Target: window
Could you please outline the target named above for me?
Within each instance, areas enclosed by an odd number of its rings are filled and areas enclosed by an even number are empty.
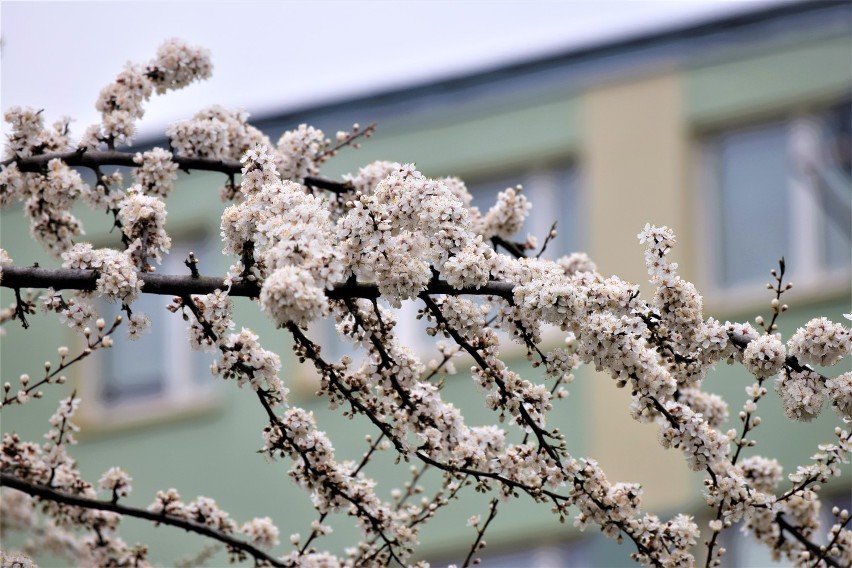
[[[698,216],[705,222],[706,246],[709,258],[705,266],[705,284],[718,292],[737,292],[760,289],[778,258],[785,257],[790,279],[801,288],[827,290],[834,284],[848,285],[852,246],[850,236],[852,225],[852,187],[850,183],[850,101],[823,111],[726,131],[707,137],[702,144],[706,178]]]
[[[553,223],[557,222],[557,238],[548,245],[543,257],[551,259],[582,250],[584,244],[580,192],[580,177],[578,168],[564,165],[528,170],[519,170],[501,175],[468,182],[468,188],[473,198],[472,205],[477,206],[484,215],[495,203],[499,192],[519,184],[523,185],[523,192],[533,205],[525,223],[515,240],[523,241],[529,233],[538,238],[539,247],[542,245]]]
[[[150,422],[166,417],[209,408],[215,403],[216,381],[208,370],[216,354],[195,351],[190,348],[187,338],[186,323],[181,317],[166,310],[172,297],[143,293],[132,306],[133,311],[145,313],[151,321],[151,328],[135,341],[128,340],[123,324],[113,333],[114,345],[110,348],[96,353],[88,362],[80,388],[87,403],[86,408],[81,408],[84,423],[93,427],[111,427]],[[191,243],[175,244],[157,271],[166,274],[180,274],[188,272],[182,261],[193,251],[202,258],[212,258],[206,251],[206,243],[200,239]],[[98,307],[101,315],[109,324],[120,312],[120,304],[102,302]]]

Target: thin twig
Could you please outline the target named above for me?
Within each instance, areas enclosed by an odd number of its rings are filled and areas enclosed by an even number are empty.
[[[810,552],[817,555],[822,553],[820,546],[811,541],[801,533],[799,527],[794,526],[785,519],[782,513],[778,513],[775,520],[782,532],[786,531],[804,546]],[[823,561],[828,565],[837,568],[843,568],[836,560],[824,556]]]
[[[540,258],[542,256],[551,240],[556,236],[556,231],[557,221],[554,221],[548,233],[540,250],[536,255],[536,258]]]
[[[61,492],[48,487],[31,483],[12,475],[0,472],[0,485],[21,491],[35,497],[76,507],[95,510],[109,511],[122,515],[143,519],[157,523],[173,526],[214,539],[236,550],[242,551],[254,557],[256,561],[262,561],[276,567],[282,567],[286,565],[252,545],[206,526],[180,518],[170,516],[164,513],[154,513],[145,509],[141,509],[110,502],[86,498]]]
[[[489,515],[485,523],[481,529],[477,528],[477,537],[475,541],[472,545],[469,552],[462,565],[462,568],[467,568],[470,564],[476,551],[480,548],[480,544],[485,533],[489,525],[496,516],[497,512],[497,508],[499,501],[496,499],[492,499],[490,506],[490,510]]]

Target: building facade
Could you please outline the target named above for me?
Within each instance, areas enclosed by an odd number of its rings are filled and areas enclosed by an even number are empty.
[[[794,288],[785,299],[792,308],[779,321],[785,337],[816,314],[838,321],[849,311],[852,286],[850,119],[852,96],[852,5],[846,2],[808,2],[783,5],[689,27],[647,35],[357,99],[260,118],[253,123],[266,132],[280,133],[305,121],[330,133],[353,124],[378,123],[378,132],[358,150],[347,150],[329,162],[324,174],[335,177],[378,159],[413,162],[428,176],[464,178],[478,205],[490,206],[497,191],[521,183],[534,206],[524,231],[543,240],[555,220],[559,234],[546,253],[554,257],[577,250],[587,251],[604,275],[615,274],[649,289],[637,234],[646,222],[673,227],[680,243],[674,253],[682,274],[703,292],[705,315],[744,322],[769,312],[768,273],[784,255]],[[167,299],[145,298],[154,323],[166,331],[93,357],[71,377],[83,396],[81,444],[74,450],[86,479],[95,479],[110,466],[119,464],[135,477],[132,504],[147,505],[157,490],[175,486],[187,500],[200,494],[212,496],[238,520],[271,513],[284,534],[307,531],[315,516],[308,498],[289,480],[285,463],[267,464],[256,454],[264,421],[250,395],[216,383],[206,371],[209,361],[182,348],[184,322],[163,310]],[[700,496],[701,476],[687,470],[679,453],[661,449],[653,425],[638,425],[628,415],[629,395],[604,377],[583,368],[552,417],[567,435],[572,455],[596,457],[612,480],[642,482],[645,508],[664,517],[685,511],[706,522],[711,514]],[[545,566],[630,565],[630,548],[556,522],[549,510],[521,500],[507,504],[489,531],[485,566]],[[186,251],[195,250],[205,274],[222,274],[228,265],[218,254],[218,221],[223,207],[214,194],[223,179],[194,172],[168,200],[168,227],[177,246],[161,272],[180,271]],[[757,452],[780,458],[787,472],[808,461],[818,443],[829,441],[836,419],[828,409],[813,424],[789,424],[773,394],[761,404]],[[312,374],[286,358],[282,371],[300,404],[314,410],[342,456],[359,459],[368,425],[346,420],[313,395]],[[449,506],[442,520],[424,529],[422,556],[440,562],[460,561],[474,536],[465,519],[487,510],[486,500],[473,498]],[[49,317],[38,317],[29,333],[3,337],[2,368],[4,377],[34,371],[56,346],[73,340]],[[172,530],[126,521],[125,539],[152,543],[154,559],[166,564],[201,549],[203,542]],[[732,428],[750,380],[740,368],[722,367],[705,380],[704,389],[723,395],[730,404]],[[13,258],[49,262],[28,238],[24,219],[13,212],[3,214],[2,240]],[[471,424],[495,421],[462,373],[446,380],[446,396],[457,402]],[[234,319],[258,332],[263,344],[287,357],[289,342],[244,301]],[[53,408],[46,403],[24,417],[8,411],[1,428],[38,436]],[[733,537],[727,559],[733,565],[756,565],[765,559],[764,551]],[[338,550],[358,537],[352,523],[341,518],[332,534],[317,543]],[[830,500],[849,505],[850,484],[848,475],[824,492]],[[386,472],[394,456],[381,456],[375,475],[381,484],[405,481]],[[412,338],[416,336],[415,307],[402,309]],[[81,214],[89,227],[105,226],[94,214]],[[90,233],[92,243],[110,243],[110,235]],[[524,369],[524,351],[518,350],[517,368]],[[312,332],[321,338],[330,331],[319,326]]]

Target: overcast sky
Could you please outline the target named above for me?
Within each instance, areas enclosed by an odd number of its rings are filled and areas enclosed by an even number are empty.
[[[503,1],[490,0],[400,1],[172,2],[5,2],[0,3],[2,46],[0,101],[3,111],[14,104],[44,109],[48,123],[63,115],[73,116],[75,134],[99,119],[93,105],[100,88],[109,82],[127,61],[142,62],[150,59],[163,39],[176,36],[211,49],[214,66],[213,79],[161,97],[153,97],[139,131],[142,136],[160,133],[168,122],[187,117],[202,107],[218,103],[262,114],[457,74],[561,50],[760,8],[780,1],[673,0]]]

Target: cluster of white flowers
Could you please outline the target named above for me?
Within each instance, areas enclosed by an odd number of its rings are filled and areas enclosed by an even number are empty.
[[[158,94],[162,94],[170,90],[178,90],[197,80],[202,80],[210,77],[212,73],[212,64],[209,51],[203,48],[191,46],[182,40],[176,38],[171,38],[165,42],[158,48],[155,59],[148,64],[146,73],[154,85]]]
[[[273,320],[279,327],[291,322],[303,326],[322,315],[326,305],[326,299],[321,289],[317,287],[311,274],[306,270],[298,266],[289,265],[281,267],[273,272],[265,281],[261,290],[260,299],[262,308]]]
[[[832,322],[824,317],[811,319],[804,327],[798,329],[788,342],[788,347],[790,354],[795,356],[801,363],[824,366],[831,366],[835,364],[842,358],[852,352],[852,331],[841,324]]]
[[[672,447],[681,449],[685,454],[687,462],[692,470],[699,471],[711,467],[725,459],[728,454],[729,446],[727,438],[717,430],[714,429],[688,406],[670,400],[666,405],[666,412],[678,423],[665,426],[660,430],[660,442],[665,447]]]
[[[79,148],[98,149],[104,142],[112,149],[116,143],[131,143],[136,131],[136,121],[143,117],[145,104],[155,90],[159,94],[183,88],[196,80],[208,78],[213,70],[208,51],[202,48],[193,47],[178,39],[170,39],[159,47],[156,58],[146,65],[128,63],[112,83],[102,89],[95,106],[102,114],[101,123],[89,127],[79,144]]]
[[[477,232],[487,239],[497,236],[506,239],[512,238],[521,228],[532,206],[522,191],[521,185],[512,188],[508,188],[498,194],[497,201],[481,219],[481,224]]]
[[[747,481],[755,490],[767,493],[773,491],[782,478],[783,469],[776,459],[770,459],[760,456],[751,456],[743,460],[740,465],[743,475]]]
[[[263,549],[269,549],[273,548],[279,544],[279,530],[269,517],[264,517],[260,518],[256,518],[244,524],[241,528],[241,532],[249,537],[249,542],[256,547]]]
[[[136,184],[141,186],[144,194],[159,197],[167,197],[173,189],[177,176],[178,164],[173,161],[171,153],[161,148],[156,148],[142,153],[137,153],[134,158],[134,162],[140,166],[132,171]]]
[[[144,116],[143,104],[152,96],[153,86],[149,78],[145,76],[145,71],[142,66],[129,63],[118,75],[115,81],[104,87],[100,92],[95,105],[96,109],[106,116],[114,113],[123,112],[130,117],[138,119]]]
[[[29,157],[35,155],[66,151],[70,146],[70,141],[68,137],[70,118],[65,117],[54,123],[52,130],[46,130],[44,126],[44,119],[41,110],[37,111],[31,108],[24,108],[17,106],[13,106],[4,113],[4,120],[11,126],[5,146],[4,158],[15,157]]]
[[[201,317],[201,321],[196,317],[194,312],[185,315],[191,321],[188,329],[189,341],[192,348],[197,350],[210,352],[215,351],[227,332],[233,328],[235,324],[232,320],[233,303],[230,297],[221,290],[217,290],[210,294],[193,296],[192,300]],[[167,309],[174,312],[178,311],[180,306],[171,306]]]
[[[60,314],[60,321],[70,327],[79,331],[83,331],[92,321],[98,317],[97,312],[93,306],[79,297],[72,297],[64,300],[60,294],[48,289],[42,297],[42,308],[47,312],[56,312]]]
[[[827,396],[831,399],[831,404],[842,418],[847,419],[852,418],[852,372],[846,372],[826,382]]]
[[[337,221],[337,236],[347,275],[351,274],[365,282],[376,282],[384,299],[398,307],[402,300],[413,298],[423,290],[432,278],[433,267],[453,286],[478,288],[487,284],[492,251],[473,230],[471,213],[445,183],[425,178],[410,165],[403,165],[380,181],[370,193],[359,193],[349,204],[349,211]],[[369,175],[362,171],[363,177],[369,179]]]
[[[785,370],[775,382],[776,390],[781,398],[786,415],[791,419],[805,421],[811,421],[819,414],[825,399],[825,384],[823,378],[815,372],[807,370],[798,371],[792,370]]]
[[[178,155],[212,159],[225,159],[228,148],[227,126],[220,120],[205,118],[201,119],[184,120],[171,124],[166,131],[170,144]]]
[[[81,175],[59,159],[51,159],[49,163],[45,175],[30,173],[23,174],[13,165],[4,168],[0,177],[0,190],[3,206],[15,200],[24,201],[24,211],[30,222],[30,234],[42,244],[49,253],[56,256],[71,246],[73,237],[82,233],[82,228],[76,217],[69,211],[79,197],[90,190],[82,180]]]
[[[262,146],[247,152],[244,159],[243,178],[241,189],[244,199],[241,203],[228,207],[223,215],[221,225],[226,254],[240,255],[246,261],[253,263],[259,277],[263,279],[261,294],[261,306],[280,327],[291,321],[304,326],[324,313],[326,301],[322,291],[343,280],[343,271],[333,241],[333,227],[328,210],[320,198],[306,193],[301,185],[280,179],[272,158]],[[232,270],[230,278],[241,276]]]
[[[124,471],[117,467],[111,467],[102,475],[98,483],[100,488],[109,492],[116,497],[127,497],[132,490],[131,482],[132,478]]]
[[[348,197],[354,197],[355,193],[369,194],[373,193],[378,184],[388,176],[393,173],[399,171],[402,166],[399,162],[377,161],[360,168],[356,174],[347,174],[343,176],[344,181],[348,182],[352,187],[353,195]]]
[[[282,178],[300,183],[305,177],[318,175],[321,162],[321,153],[330,145],[322,131],[302,123],[295,130],[285,132],[280,138],[277,145],[277,154],[276,167]]]
[[[145,313],[139,312],[133,312],[128,318],[128,324],[127,335],[130,340],[136,340],[140,338],[142,334],[149,330],[151,325],[150,319]]]
[[[258,145],[269,145],[270,141],[268,137],[255,127],[247,123],[250,114],[242,110],[228,109],[219,105],[215,105],[200,111],[193,116],[196,121],[218,121],[225,130],[227,145],[223,158],[239,160],[244,156],[246,152]]]
[[[304,126],[294,131],[284,133],[276,149],[269,138],[255,127],[248,124],[249,114],[241,110],[231,110],[217,105],[198,112],[190,119],[171,124],[166,132],[172,146],[179,155],[222,160],[238,160],[258,146],[263,147],[270,155],[281,177],[299,183],[308,175],[317,175],[320,150],[327,145],[322,132],[312,128],[307,130]],[[310,141],[315,136],[317,142]],[[231,199],[237,195],[229,195]]]
[[[160,263],[164,254],[171,248],[171,240],[165,230],[165,222],[166,212],[164,202],[158,197],[144,195],[142,186],[136,185],[129,189],[126,196],[119,204],[118,216],[122,224],[122,230],[129,243],[127,250],[135,265],[141,270],[153,270],[148,263],[149,256]]]
[[[786,360],[786,349],[779,337],[774,335],[763,335],[750,342],[743,353],[743,363],[747,370],[760,379],[777,375],[784,367]]]
[[[93,269],[97,271],[97,293],[110,301],[119,301],[126,304],[132,303],[138,296],[144,283],[138,276],[136,267],[128,251],[122,252],[107,248],[95,249],[88,243],[81,243],[74,246],[62,255],[64,268],[75,269]]]
[[[227,334],[221,344],[221,356],[211,365],[211,372],[215,375],[220,375],[227,379],[236,379],[240,386],[247,383],[255,390],[265,387],[273,392],[285,392],[278,375],[281,364],[279,356],[273,352],[261,348],[258,342],[258,336],[248,329],[244,327],[239,334]]]

